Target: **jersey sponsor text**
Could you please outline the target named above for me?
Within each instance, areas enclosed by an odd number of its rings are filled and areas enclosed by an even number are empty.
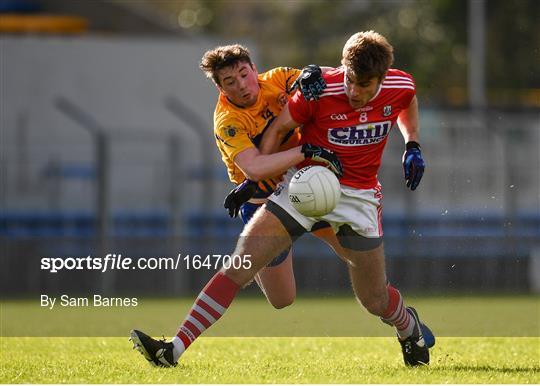
[[[363,146],[378,143],[385,139],[392,124],[392,121],[383,121],[385,122],[380,122],[340,128],[336,128],[328,129],[328,141],[331,143],[344,146]]]

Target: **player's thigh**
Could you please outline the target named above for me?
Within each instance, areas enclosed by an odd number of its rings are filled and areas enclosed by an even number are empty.
[[[263,206],[264,203],[257,203],[247,202],[241,205],[239,214],[244,224],[248,223],[259,208]],[[288,248],[283,251],[279,253],[276,257],[269,262],[268,266],[271,267],[276,266],[282,264],[287,257],[290,252],[290,248]]]
[[[232,267],[226,271],[228,276],[234,280],[233,275],[246,280],[246,282],[252,279],[258,271],[264,267],[269,261],[291,245],[291,239],[287,231],[281,222],[274,214],[262,207],[258,209],[252,218],[244,228],[238,240],[234,253],[234,255],[250,261],[250,267],[247,269],[245,264],[239,269]]]

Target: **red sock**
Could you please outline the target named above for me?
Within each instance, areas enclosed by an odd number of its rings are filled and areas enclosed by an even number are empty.
[[[392,286],[388,285],[387,287],[389,299],[388,307],[383,316],[384,320],[394,326],[397,330],[400,337],[405,338],[411,335],[414,327],[414,318],[413,320],[403,304],[403,299],[399,291]]]
[[[241,287],[222,273],[218,271],[203,289],[197,298],[189,313],[177,332],[177,337],[181,339],[185,349],[206,329],[216,322],[225,312],[233,300],[240,288]]]

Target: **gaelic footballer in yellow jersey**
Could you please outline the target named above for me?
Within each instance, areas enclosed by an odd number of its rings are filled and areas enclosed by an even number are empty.
[[[231,217],[240,216],[244,224],[248,223],[265,201],[281,178],[280,173],[317,153],[329,163],[340,163],[336,156],[323,149],[314,147],[307,149],[297,145],[299,137],[298,130],[294,129],[281,141],[282,151],[271,154],[262,154],[257,147],[266,129],[287,104],[292,88],[298,87],[307,100],[317,98],[323,92],[326,85],[322,76],[322,71],[318,66],[312,65],[305,67],[301,71],[282,67],[260,74],[252,61],[248,50],[239,44],[220,46],[207,51],[202,58],[200,66],[207,78],[211,79],[219,92],[219,96],[214,115],[214,134],[218,148],[227,167],[230,179],[237,185],[225,198],[224,205]],[[257,273],[255,280],[270,303],[277,308],[282,308],[292,304],[296,295],[296,287],[293,270],[291,250],[287,248],[279,253],[268,265]],[[319,229],[317,236],[323,238],[338,248],[337,239],[331,228]],[[321,237],[321,232],[327,233]]]
[[[245,179],[245,175],[235,163],[234,159],[237,154],[251,147],[258,147],[264,131],[271,123],[288,101],[289,97],[292,93],[291,86],[302,71],[286,67],[279,67],[258,75],[260,90],[255,104],[249,107],[240,107],[231,102],[226,96],[221,93],[214,113],[214,133],[217,145],[227,169],[230,180],[238,185]],[[265,198],[270,195],[281,180],[279,175],[259,181],[258,188],[254,198]],[[289,149],[299,145],[299,128],[290,131],[281,143],[280,151]]]

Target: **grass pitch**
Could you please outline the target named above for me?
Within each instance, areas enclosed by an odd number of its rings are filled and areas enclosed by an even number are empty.
[[[311,338],[307,337],[283,338],[201,338],[184,354],[178,367],[169,369],[151,367],[137,351],[133,351],[126,338],[12,338],[1,340],[1,383],[8,383],[527,383],[540,384],[540,338],[440,338],[432,352],[432,364],[428,367],[410,369],[403,366],[399,344],[392,338]]]
[[[185,314],[191,306],[193,299],[140,299],[139,307],[114,309],[93,307],[44,309],[39,306],[39,299],[1,301],[0,306],[0,383],[531,383],[540,384],[540,337],[539,298],[535,296],[433,297],[407,297],[407,301],[415,306],[437,336],[437,343],[431,353],[431,366],[411,369],[403,365],[400,348],[390,328],[362,310],[352,297],[298,298],[294,305],[282,310],[274,310],[261,296],[254,298],[239,296],[223,318],[192,345],[175,369],[152,368],[132,346],[127,337],[131,328],[138,328],[155,336],[174,333]]]

